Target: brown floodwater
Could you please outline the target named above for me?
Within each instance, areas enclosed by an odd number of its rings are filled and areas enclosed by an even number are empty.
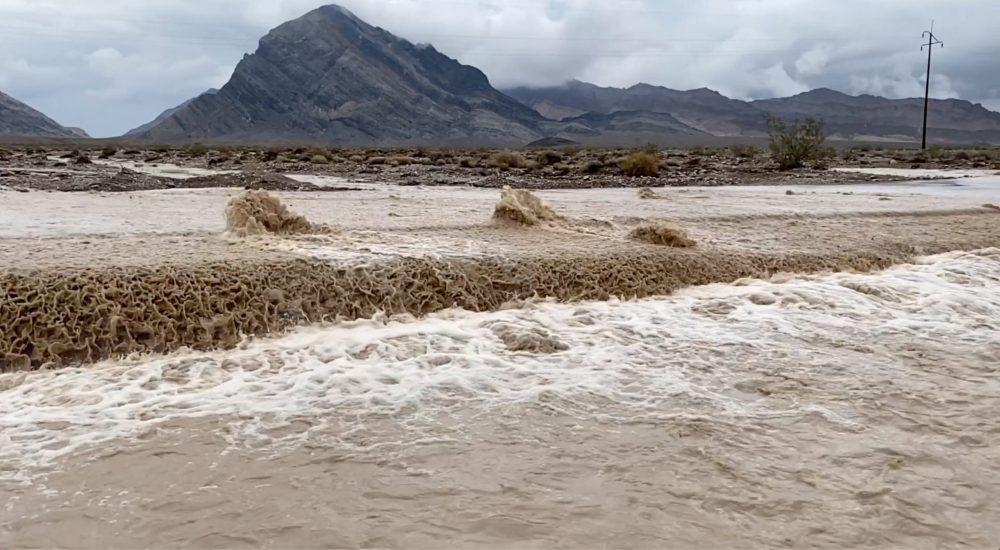
[[[653,299],[565,304],[539,302],[487,314],[448,310],[422,319],[395,317],[303,328],[280,338],[254,340],[235,350],[130,358],[77,369],[0,375],[0,547],[616,547],[996,547],[1000,534],[1000,431],[995,419],[1000,393],[1000,249],[942,254],[873,274],[778,275],[772,280],[700,287]]]

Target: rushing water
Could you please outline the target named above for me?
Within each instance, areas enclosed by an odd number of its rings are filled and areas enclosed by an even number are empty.
[[[334,326],[305,328],[278,339],[255,341],[238,350],[128,359],[83,369],[0,376],[0,490],[8,494],[0,508],[0,546],[437,546],[446,540],[462,546],[613,547],[825,546],[995,547],[1000,539],[1000,378],[1000,250],[944,254],[875,274],[828,274],[692,288],[668,297],[627,302],[541,303],[481,315],[452,310],[421,319],[376,319]]]

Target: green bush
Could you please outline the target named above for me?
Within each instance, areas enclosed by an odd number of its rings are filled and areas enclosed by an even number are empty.
[[[826,145],[821,121],[811,118],[795,121],[789,126],[781,119],[770,115],[767,120],[769,132],[769,147],[772,157],[782,170],[802,167],[807,162],[822,163],[834,154],[832,149]]]
[[[638,177],[642,176],[653,177],[657,176],[659,172],[660,156],[658,152],[647,150],[633,152],[619,161],[619,166],[626,175],[634,177]]]

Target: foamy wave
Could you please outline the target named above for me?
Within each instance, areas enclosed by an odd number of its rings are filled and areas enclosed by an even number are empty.
[[[255,341],[235,350],[127,359],[79,369],[0,375],[0,476],[26,475],[70,452],[141,434],[173,419],[226,415],[238,418],[236,433],[257,433],[305,416],[313,421],[376,414],[417,415],[473,404],[485,408],[526,402],[541,403],[570,415],[617,415],[631,419],[656,414],[657,404],[669,399],[710,404],[720,420],[803,414],[795,396],[814,391],[809,384],[841,384],[848,393],[856,384],[878,384],[905,374],[919,383],[923,372],[901,372],[899,358],[922,352],[935,358],[936,373],[971,364],[994,365],[1000,360],[1000,249],[970,253],[949,253],[878,273],[776,277],[772,280],[690,288],[667,298],[570,304],[532,303],[522,308],[479,314],[451,309],[422,319],[384,317],[332,326],[303,328],[281,338]],[[850,409],[832,402],[810,405],[811,411],[847,429],[857,428]]]

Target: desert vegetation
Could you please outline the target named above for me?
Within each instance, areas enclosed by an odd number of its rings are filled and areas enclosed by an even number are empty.
[[[466,185],[498,188],[507,185],[520,188],[649,187],[698,185],[781,184],[889,180],[893,177],[825,171],[827,165],[870,167],[896,167],[1000,169],[1000,147],[985,145],[948,146],[934,145],[923,152],[916,148],[888,147],[878,144],[841,145],[837,155],[822,138],[821,126],[806,123],[780,124],[775,135],[774,148],[762,149],[750,144],[683,148],[644,147],[640,148],[553,147],[540,150],[433,148],[349,148],[326,146],[296,147],[223,146],[214,144],[185,144],[81,143],[70,146],[5,144],[0,152],[0,186],[56,190],[126,190],[132,188],[126,180],[143,178],[119,175],[110,188],[100,177],[101,170],[107,178],[107,163],[134,163],[154,166],[162,163],[254,174],[309,174],[371,179],[406,185]],[[70,167],[86,176],[52,177],[23,171]],[[198,179],[184,184],[208,186],[211,182]],[[143,183],[142,189],[175,183]],[[263,186],[268,189],[290,188],[287,180],[278,187]]]
[[[656,149],[648,148],[643,150],[630,153],[619,162],[619,166],[625,175],[635,177],[643,176],[648,177],[654,177],[659,175],[661,158],[659,153]]]
[[[776,161],[780,169],[785,170],[804,167],[807,162],[820,163],[833,156],[833,149],[827,146],[822,121],[811,118],[793,121],[790,125],[778,117],[770,116],[768,119],[769,147],[772,158]]]

